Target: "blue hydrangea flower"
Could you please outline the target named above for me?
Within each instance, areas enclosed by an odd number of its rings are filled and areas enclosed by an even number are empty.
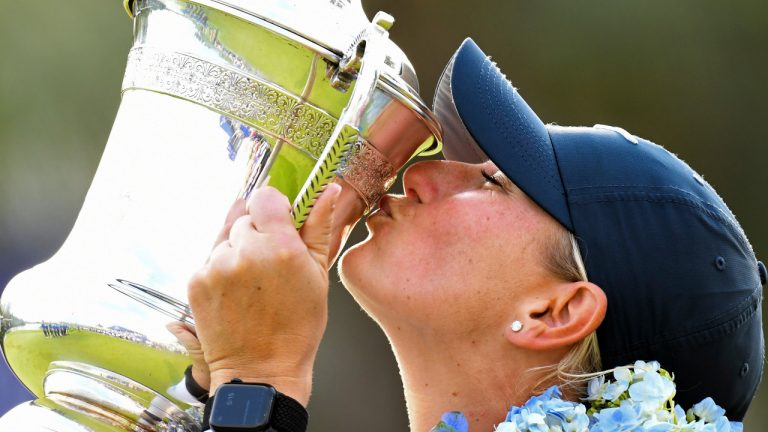
[[[468,432],[469,426],[466,418],[461,412],[455,411],[447,412],[442,415],[441,420],[432,430],[431,432]]]
[[[624,400],[618,408],[607,408],[602,410],[595,415],[597,421],[593,425],[590,431],[599,432],[628,431],[633,431],[638,429],[643,422],[639,405]]]
[[[730,422],[731,430],[731,432],[743,432],[743,424],[740,422]]]
[[[616,382],[606,382],[605,375],[601,375],[590,380],[587,386],[587,397],[584,399],[590,401],[597,400],[614,401],[618,400],[621,396],[628,388],[632,380],[632,373],[630,369],[626,367],[619,367],[614,370],[613,375]]]
[[[711,397],[708,397],[703,400],[692,407],[692,411],[695,416],[705,421],[711,423],[715,422],[721,417],[725,415],[725,410],[717,405]]]
[[[588,430],[589,419],[586,413],[586,408],[583,404],[562,400],[562,394],[557,387],[553,386],[542,394],[531,398],[521,407],[512,406],[504,422],[498,425],[497,432],[516,432],[520,431],[535,432],[548,432],[552,431],[565,432],[580,432]]]
[[[645,425],[639,430],[643,432],[677,432],[680,430],[679,427],[669,423],[658,423],[649,426]],[[683,429],[687,432],[691,429]]]
[[[676,404],[673,411],[674,416],[675,420],[674,419],[674,424],[678,426],[682,426],[687,424],[687,420],[685,410],[678,404]]]
[[[585,400],[590,401],[604,399],[603,395],[604,395],[607,384],[605,381],[605,375],[601,375],[591,379],[587,385],[587,395]]]
[[[675,387],[673,382],[654,371],[646,371],[641,381],[633,383],[629,388],[629,396],[635,402],[641,405],[644,410],[648,412],[657,410],[669,400],[673,398],[675,393]]]
[[[632,368],[618,368],[613,371],[613,382],[602,375],[591,380],[588,385],[586,399],[591,405],[590,411],[584,404],[563,400],[559,389],[553,386],[540,395],[532,397],[520,407],[512,406],[503,422],[497,426],[496,432],[609,432],[620,431],[655,432],[743,432],[743,425],[738,422],[730,422],[725,415],[725,411],[710,398],[705,399],[686,412],[672,401],[676,391],[672,376],[661,368],[658,362],[637,361]],[[462,413],[452,412],[445,414],[433,432],[467,432],[469,426]]]
[[[516,424],[508,422],[505,422],[501,423],[496,427],[495,432],[523,432],[517,428]]]
[[[650,372],[659,372],[660,368],[660,363],[654,361],[646,362],[641,360],[637,360],[634,365],[634,374],[637,379],[642,379],[645,373]]]
[[[626,367],[619,367],[614,370],[613,374],[616,382],[628,388],[628,387],[632,381],[633,377],[632,371]]]

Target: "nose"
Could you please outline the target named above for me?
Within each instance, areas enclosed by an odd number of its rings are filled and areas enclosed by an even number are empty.
[[[468,189],[472,185],[471,165],[453,161],[437,160],[435,161],[424,161],[411,165],[403,174],[403,188],[406,196],[414,198],[421,202],[427,202]],[[480,180],[479,172],[475,177]]]

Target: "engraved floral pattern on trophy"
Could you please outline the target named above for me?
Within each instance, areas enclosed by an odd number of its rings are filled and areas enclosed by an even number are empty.
[[[397,170],[383,154],[367,141],[360,138],[352,147],[338,170],[338,175],[355,189],[365,202],[368,211],[373,207],[392,185],[397,175]]]
[[[288,124],[285,130],[285,135],[288,142],[292,142],[296,146],[305,150],[315,157],[319,157],[336,124],[336,120],[324,113],[305,104],[300,104],[293,109],[293,118]]]
[[[223,113],[259,128],[265,134],[284,141],[306,152],[315,158],[319,157],[332,132],[337,121],[332,116],[313,106],[302,102],[297,98],[278,88],[236,71],[182,53],[170,52],[148,47],[136,47],[129,54],[127,68],[122,91],[130,89],[144,89],[167,94],[194,102]]]

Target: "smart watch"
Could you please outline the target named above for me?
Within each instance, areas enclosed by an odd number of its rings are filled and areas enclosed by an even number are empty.
[[[265,431],[288,432],[305,432],[308,421],[308,415],[306,409],[297,401],[279,392],[269,384],[253,383],[245,383],[236,378],[226,384],[221,385],[217,390],[215,396],[210,397],[205,406],[203,430],[209,428],[215,432],[248,432]]]

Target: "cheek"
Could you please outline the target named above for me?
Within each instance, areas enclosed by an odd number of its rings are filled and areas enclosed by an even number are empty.
[[[350,250],[341,261],[342,278],[351,288],[360,287],[381,302],[410,303],[419,308],[441,301],[454,301],[481,286],[488,286],[500,277],[499,267],[503,266],[512,248],[516,246],[517,240],[512,238],[494,222],[503,218],[509,220],[509,214],[505,215],[499,210],[478,208],[464,203],[453,208],[442,208],[428,214],[415,215],[412,219],[380,227],[369,241]]]
[[[446,212],[446,216],[438,222],[419,224],[425,228],[422,237],[426,245],[421,251],[423,261],[431,263],[432,268],[439,269],[441,274],[452,279],[486,277],[490,274],[497,276],[504,263],[515,259],[520,249],[525,250],[530,242],[522,224],[510,210],[504,208],[484,207],[480,205],[465,204],[451,212]],[[474,270],[467,273],[467,269]]]
[[[452,206],[444,206],[427,213],[414,214],[411,219],[377,227],[369,240],[349,250],[340,260],[340,272],[344,283],[365,309],[377,317],[390,316],[399,320],[406,319],[441,326],[438,322],[473,327],[488,326],[487,320],[500,319],[520,288],[515,281],[522,269],[531,268],[533,239],[524,214],[518,214],[506,207],[495,207],[482,203],[457,202]]]

